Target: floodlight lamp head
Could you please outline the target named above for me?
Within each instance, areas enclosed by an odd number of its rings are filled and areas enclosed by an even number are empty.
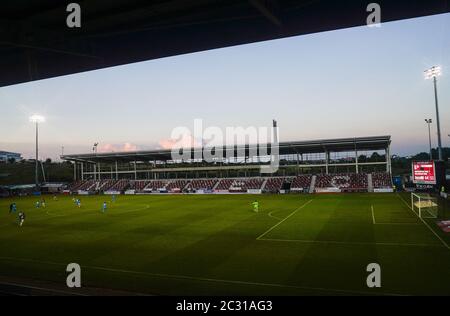
[[[424,72],[425,78],[426,79],[430,79],[435,78],[441,75],[442,74],[440,66],[433,66],[433,67],[429,69]]]
[[[31,116],[30,116],[29,120],[31,121],[29,122],[36,123],[41,123],[45,122],[45,117],[41,115],[35,114]]]

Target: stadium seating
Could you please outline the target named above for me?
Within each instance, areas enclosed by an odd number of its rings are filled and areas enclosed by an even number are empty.
[[[119,191],[121,192],[125,190],[129,185],[129,180],[122,179],[122,180],[117,181],[107,190],[114,191]]]
[[[220,180],[218,185],[217,185],[215,190],[218,191],[228,191],[232,184],[233,184],[234,180],[235,179],[231,179],[227,178],[229,179],[222,179]]]
[[[390,174],[385,172],[380,172],[376,173],[372,173],[372,181],[373,187],[378,189],[381,188],[392,188],[392,179]]]
[[[118,181],[114,180],[101,180],[103,181],[98,181],[96,186],[98,191],[107,191]]]
[[[188,184],[189,180],[172,180],[166,187],[166,189],[170,192],[179,192],[183,190],[186,186]]]
[[[344,190],[346,191],[351,192],[367,192],[368,186],[368,179],[367,174],[363,173],[359,173],[357,174],[349,174],[350,181],[349,184],[348,189]]]
[[[70,192],[74,192],[78,190],[86,181],[87,180],[78,180],[80,181],[76,181],[69,186],[68,189]]]
[[[188,184],[187,189],[190,190],[213,190],[213,189],[218,181],[217,179],[194,179]]]
[[[88,180],[84,182],[74,191],[79,191],[77,190],[84,191],[88,191],[95,187],[96,183],[94,180]]]
[[[301,175],[296,177],[295,177],[293,181],[292,180],[291,189],[293,191],[304,191],[308,192],[311,185],[312,177],[311,175]]]
[[[264,178],[246,178],[242,179],[237,179],[233,181],[231,186],[229,189],[230,192],[247,192],[247,190],[257,190],[261,189],[264,182]]]
[[[362,192],[367,191],[368,185],[367,174],[363,173],[356,174],[347,173],[349,174],[318,175],[316,180],[315,187],[317,189],[330,189],[334,188],[340,190],[344,192]]]
[[[293,192],[298,191],[309,192],[313,179],[313,175],[301,175],[294,177],[271,177],[265,178],[261,177],[245,178],[203,179],[148,180],[129,180],[125,179],[119,180],[109,180],[96,181],[92,180],[78,181],[74,182],[69,188],[71,192],[75,192],[79,190],[86,191],[123,191],[127,189],[131,189],[140,192],[151,192],[159,189],[171,192],[193,192],[201,190],[224,192],[246,192],[249,190],[262,190],[269,193],[278,193],[283,187],[285,182],[291,182],[290,190]],[[316,192],[367,192],[369,188],[369,176],[365,173],[343,173],[341,174],[320,174],[316,176],[314,188]],[[378,172],[372,174],[372,178],[373,188],[391,188],[393,184],[389,173]]]
[[[143,190],[149,182],[150,181],[144,180],[131,180],[130,183],[130,189],[133,190],[138,191],[138,192]]]
[[[265,192],[273,193],[277,193],[282,189],[285,179],[284,177],[276,177],[272,178],[268,178],[265,186],[264,189]]]
[[[170,182],[167,180],[152,180],[145,186],[144,191],[156,191],[160,189],[165,189],[167,185]]]

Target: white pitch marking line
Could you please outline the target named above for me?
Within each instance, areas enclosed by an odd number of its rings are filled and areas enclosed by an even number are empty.
[[[29,289],[34,290],[44,291],[49,292],[62,294],[76,296],[88,296],[83,294],[72,292],[55,289],[40,287],[26,285],[15,283],[4,282],[0,281],[0,285],[13,286],[21,288]]]
[[[378,224],[376,222],[374,211],[374,208],[372,204],[371,206],[371,210],[373,223],[374,225]]]
[[[419,218],[428,229],[435,235],[448,250],[450,250],[450,247],[426,222],[426,221],[422,220],[424,219],[420,217]],[[397,197],[404,202],[411,211],[417,215],[409,204],[397,193],[396,192]]]
[[[261,241],[284,242],[289,242],[319,244],[326,244],[349,245],[360,245],[365,246],[369,245],[392,246],[418,247],[443,247],[439,244],[431,244],[409,243],[391,243],[369,242],[350,242],[340,241],[310,240],[288,239],[263,238],[258,240]]]
[[[273,215],[273,213],[276,211],[273,211],[269,213],[268,216],[275,219],[281,221],[279,220],[283,220],[282,219]]]
[[[294,214],[307,205],[314,200],[312,200],[312,199],[302,205],[296,209],[289,215],[285,218],[270,228],[265,232],[255,239],[259,240],[266,235],[281,224],[294,215]]]
[[[400,223],[393,222],[387,223],[385,222],[381,223],[376,221],[374,211],[374,207],[375,206],[371,205],[371,209],[373,224],[376,225],[421,225],[418,223],[404,223],[398,222]]]

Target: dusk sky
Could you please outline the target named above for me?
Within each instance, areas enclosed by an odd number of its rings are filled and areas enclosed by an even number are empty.
[[[392,153],[405,155],[428,150],[428,133],[424,118],[432,118],[435,123],[434,98],[432,82],[424,79],[423,71],[434,65],[441,65],[443,73],[438,82],[443,145],[449,147],[450,121],[450,14],[383,24],[381,28],[362,27],[245,45],[167,58],[0,88],[1,111],[0,120],[0,150],[21,151],[27,159],[33,155],[34,128],[27,118],[34,113],[40,113],[48,119],[41,127],[42,158],[57,159],[63,145],[66,153],[90,152],[93,142],[99,142],[101,151],[136,150],[162,147],[170,137],[172,130],[178,126],[192,127],[194,118],[203,119],[206,126],[270,126],[273,117],[280,123],[280,141],[385,135],[392,135]],[[437,144],[435,124],[433,124],[433,144]]]

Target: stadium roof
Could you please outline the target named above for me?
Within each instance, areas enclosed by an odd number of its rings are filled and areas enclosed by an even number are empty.
[[[13,152],[4,151],[0,150],[0,155],[13,155],[17,156],[22,154],[19,153]]]
[[[344,138],[309,141],[281,142],[279,145],[279,151],[280,155],[316,153],[322,153],[326,150],[333,152],[341,152],[357,150],[359,151],[370,150],[384,150],[391,144],[391,136],[376,136],[372,137]],[[84,154],[66,155],[61,156],[62,160],[85,162],[110,162],[118,161],[122,162],[143,161],[167,161],[172,160],[171,150],[153,150],[147,151],[125,152],[97,153]],[[223,154],[232,152],[236,157],[241,150],[245,150],[247,156],[250,150],[259,147],[254,145],[243,145],[232,147],[223,148]],[[202,151],[202,148],[194,148],[190,150],[193,155]]]
[[[179,0],[77,0],[81,7],[81,28],[67,28],[66,23],[66,6],[70,1],[39,0],[2,1],[0,16],[0,86],[3,86],[147,60],[217,48],[364,25],[367,19],[366,7],[370,1],[352,0],[339,1],[335,0]],[[449,12],[449,0],[378,0],[382,10],[382,22],[411,18]]]

